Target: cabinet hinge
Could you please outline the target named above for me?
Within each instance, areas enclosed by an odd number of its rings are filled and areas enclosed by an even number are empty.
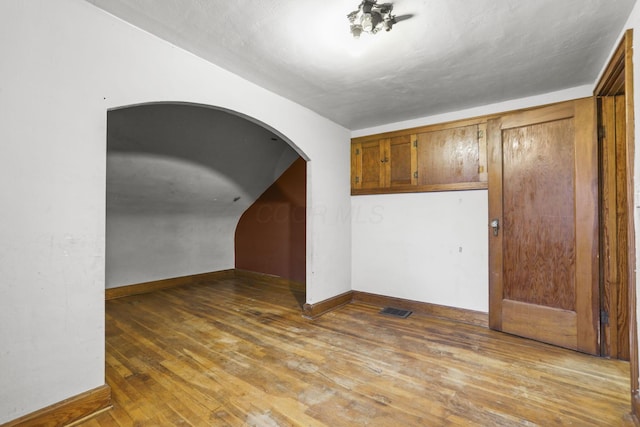
[[[360,149],[356,149],[355,153],[356,155],[360,155]]]
[[[417,140],[414,140],[413,143],[413,147],[416,147],[417,149],[418,144]]]
[[[413,175],[413,177],[417,179],[418,177],[418,173],[416,170]]]
[[[600,313],[600,321],[601,325],[608,325],[609,323],[609,314],[607,311],[603,310],[601,310]]]
[[[480,139],[484,137],[484,133],[483,130],[478,130],[477,135],[478,138]]]
[[[603,139],[606,138],[606,130],[604,126],[599,126],[598,129],[598,137],[599,139]]]
[[[360,179],[357,175],[355,178],[355,182],[357,185],[360,181]]]

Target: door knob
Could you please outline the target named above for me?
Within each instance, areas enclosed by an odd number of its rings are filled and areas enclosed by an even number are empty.
[[[490,224],[493,230],[493,235],[496,236],[498,235],[499,228],[500,228],[498,219],[493,219]]]

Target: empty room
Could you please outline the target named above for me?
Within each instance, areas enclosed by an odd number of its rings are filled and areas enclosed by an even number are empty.
[[[456,426],[639,425],[640,409],[636,292],[640,158],[635,149],[634,81],[640,8],[634,0],[519,0],[275,1],[9,0],[0,3],[0,144],[2,148],[0,234],[0,426]]]

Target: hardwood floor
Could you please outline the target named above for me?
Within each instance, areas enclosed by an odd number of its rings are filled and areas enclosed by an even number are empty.
[[[378,315],[379,308],[355,302],[311,322],[301,317],[304,289],[243,277],[239,277],[107,301],[106,378],[113,391],[114,409],[83,423],[84,427],[189,425],[194,426],[507,426],[526,425],[631,426],[629,387],[629,366],[627,362],[601,359],[473,326],[415,314],[404,320]]]

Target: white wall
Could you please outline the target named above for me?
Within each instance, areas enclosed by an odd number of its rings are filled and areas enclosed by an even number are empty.
[[[408,299],[435,304],[484,312],[488,311],[488,204],[487,190],[435,193],[413,193],[390,195],[352,196],[352,286],[354,290]],[[362,136],[497,113],[590,96],[593,86],[583,86],[558,92],[445,114],[354,131],[352,137]]]
[[[107,110],[125,105],[161,101],[182,101],[222,107],[256,119],[293,142],[308,159],[308,204],[311,214],[308,224],[308,302],[320,301],[350,289],[350,221],[343,216],[349,212],[349,131],[303,108],[109,16],[82,0],[28,0],[0,2],[0,156],[3,160],[0,177],[3,207],[0,211],[0,369],[0,424],[104,384],[105,147]]]
[[[352,198],[353,230],[352,278],[354,290],[487,312],[488,289],[486,267],[488,262],[486,225],[487,221],[487,204],[486,191],[462,191],[454,192],[359,196]]]

